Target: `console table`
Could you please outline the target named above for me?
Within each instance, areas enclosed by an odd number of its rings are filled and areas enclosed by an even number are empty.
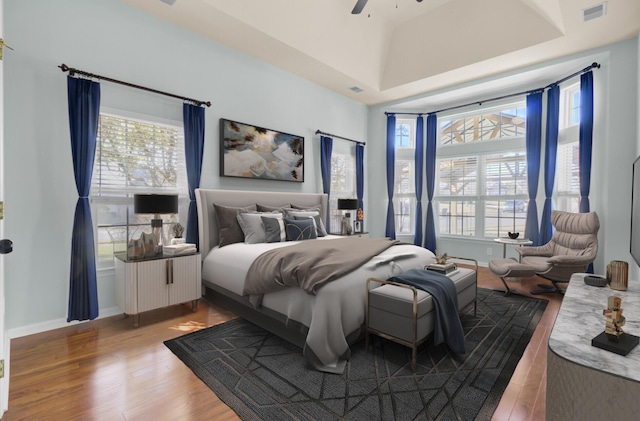
[[[546,420],[576,420],[637,419],[640,408],[640,345],[635,348],[627,355],[623,356],[591,346],[591,339],[604,331],[605,319],[602,312],[607,306],[607,298],[612,295],[621,297],[623,313],[627,321],[622,330],[635,336],[640,336],[640,282],[630,280],[628,291],[623,291],[587,286],[583,279],[586,274],[574,274],[571,278],[549,339],[547,361]]]

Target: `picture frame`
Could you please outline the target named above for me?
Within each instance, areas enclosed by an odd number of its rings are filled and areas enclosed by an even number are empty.
[[[298,182],[304,182],[304,137],[231,120],[220,118],[220,176]]]
[[[363,221],[359,220],[355,220],[354,223],[354,233],[362,233],[363,231]]]

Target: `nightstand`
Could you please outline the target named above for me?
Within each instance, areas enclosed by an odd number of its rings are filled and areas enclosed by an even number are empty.
[[[138,328],[139,320],[139,313],[191,301],[193,312],[197,311],[198,300],[201,296],[201,256],[199,252],[187,255],[173,256],[159,256],[141,259],[127,259],[125,254],[116,254],[115,258],[116,292],[116,302],[126,315],[134,315],[134,326]]]
[[[369,233],[367,232],[363,232],[361,233],[344,234],[338,233],[328,233],[331,235],[348,237],[352,236],[365,237],[369,238]]]

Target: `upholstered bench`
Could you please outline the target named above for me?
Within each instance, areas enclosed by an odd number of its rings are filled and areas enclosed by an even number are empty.
[[[366,309],[366,346],[368,350],[369,334],[372,333],[412,348],[411,368],[415,371],[417,350],[420,344],[426,340],[433,331],[434,325],[434,308],[432,296],[428,293],[410,286],[378,279],[370,278],[367,283],[368,291]],[[475,304],[477,293],[477,265],[476,270],[459,267],[456,273],[449,276],[453,281],[456,288],[460,310],[471,304]]]
[[[505,279],[509,277],[530,277],[535,275],[535,270],[531,266],[519,262],[511,258],[504,258],[500,259],[491,259],[489,262],[489,270],[500,278],[506,288],[505,295],[509,295],[513,292],[509,287]]]

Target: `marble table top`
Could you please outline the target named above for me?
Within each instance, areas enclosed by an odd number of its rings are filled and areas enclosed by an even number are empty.
[[[605,318],[602,313],[607,307],[607,300],[610,295],[617,296],[622,299],[621,306],[627,323],[623,326],[623,331],[640,337],[640,283],[636,280],[629,280],[627,291],[619,291],[604,287],[594,287],[586,285],[583,278],[588,274],[574,274],[571,278],[549,339],[549,347],[551,351],[564,358],[577,364],[634,381],[640,382],[640,344],[624,356],[592,346],[590,341],[605,330]]]

